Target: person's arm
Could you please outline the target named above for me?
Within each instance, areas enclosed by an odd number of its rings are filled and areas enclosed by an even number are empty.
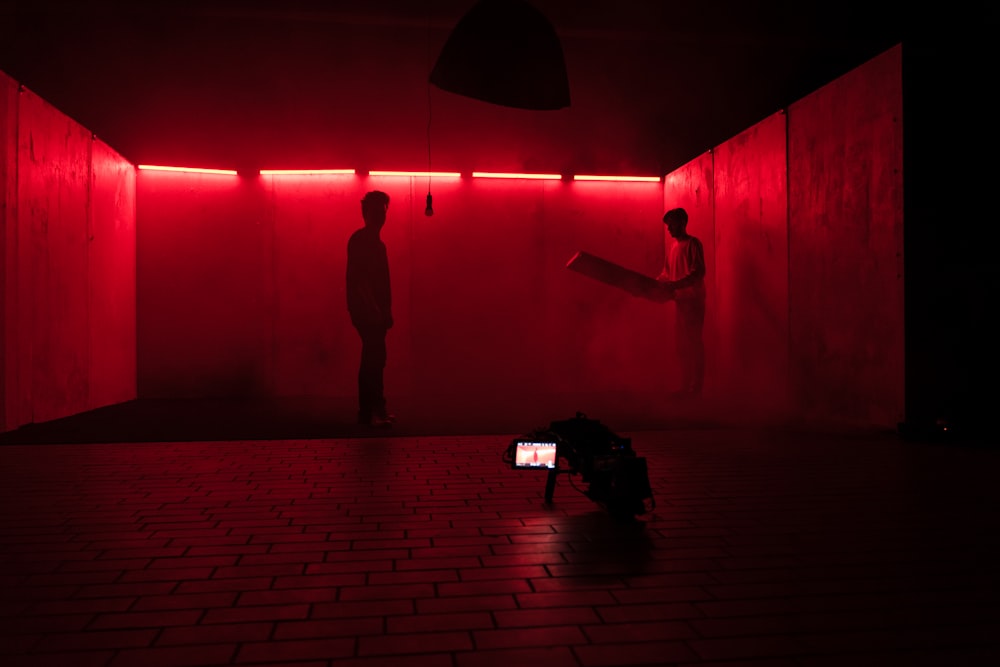
[[[661,282],[665,282],[669,281],[669,251],[665,254],[663,268],[660,273],[655,279]]]
[[[346,289],[347,305],[349,313],[354,317],[359,311],[361,305],[359,292],[361,280],[359,273],[358,261],[356,257],[357,251],[353,239],[348,244],[347,257],[346,280]]]
[[[655,278],[659,284],[656,288],[643,295],[659,302],[665,302],[670,301],[673,297],[673,289],[669,277],[669,249],[665,255],[663,268],[659,274]]]
[[[392,313],[391,284],[389,267],[386,249],[383,245],[382,249],[383,269],[382,275],[384,294],[383,304],[381,304],[385,325],[387,329],[392,327],[394,323]]]

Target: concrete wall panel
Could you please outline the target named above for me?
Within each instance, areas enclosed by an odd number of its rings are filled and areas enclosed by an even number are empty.
[[[596,416],[606,411],[621,414],[662,413],[673,370],[670,348],[663,343],[671,333],[669,307],[640,299],[562,268],[576,251],[589,252],[654,277],[662,267],[662,184],[654,183],[575,182],[565,187],[554,186],[547,194],[542,228],[545,234],[546,330],[549,340],[549,351],[546,355],[546,389],[576,403],[556,406],[562,410],[579,409]]]
[[[17,308],[17,265],[16,261],[17,245],[17,186],[17,145],[18,83],[0,71],[0,432],[20,426],[17,378],[17,332],[15,315]]]
[[[789,159],[789,215],[792,384],[799,409],[812,418],[893,426],[903,419],[904,394],[902,111],[901,52],[898,46],[792,105],[788,111]]]
[[[231,397],[256,395],[269,381],[266,362],[272,334],[268,306],[262,298],[266,293],[270,258],[271,224],[265,199],[255,179],[245,180],[235,176],[141,171],[137,175],[137,285],[138,389],[140,397]]]
[[[90,331],[90,384],[89,409],[136,399],[136,235],[135,167],[103,142],[94,141],[92,150],[91,231],[89,247]]]
[[[778,112],[714,149],[716,267],[715,271],[719,337],[717,368],[720,392],[735,410],[747,410],[749,416],[785,411],[787,406],[788,348],[788,255],[786,165],[786,116]]]
[[[462,411],[477,399],[509,411],[512,400],[532,391],[544,373],[545,333],[539,322],[543,316],[545,263],[542,239],[546,184],[538,182],[515,182],[475,179],[455,184],[435,196],[436,214],[431,219],[421,215],[423,197],[414,203],[411,303],[413,353],[415,385],[423,396],[437,396]]]
[[[356,336],[347,319],[344,285],[347,240],[353,230],[361,226],[360,201],[364,193],[364,182],[352,176],[280,176],[266,179],[273,216],[273,363],[273,393],[280,396],[301,396],[348,395],[356,385],[356,372],[350,351],[354,350]],[[385,237],[391,235],[405,206],[394,200],[391,204]]]
[[[90,162],[91,135],[87,130],[30,91],[20,94],[19,125],[19,210],[19,277],[31,288],[21,290],[21,332],[30,322],[32,341],[30,359],[32,422],[45,421],[84,411],[87,406],[89,387],[88,245]]]
[[[135,168],[102,142],[95,142],[90,132],[30,91],[21,89],[10,78],[0,77],[0,174],[4,189],[0,193],[2,275],[0,358],[3,382],[0,406],[0,429],[8,430],[34,422],[42,422],[135,398]]]

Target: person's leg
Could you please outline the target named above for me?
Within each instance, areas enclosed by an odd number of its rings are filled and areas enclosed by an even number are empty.
[[[358,373],[358,421],[362,423],[366,423],[370,421],[372,416],[371,395],[369,372],[370,363],[369,358],[371,354],[369,340],[362,329],[357,329],[362,343],[360,362]]]
[[[385,330],[378,328],[361,330],[362,348],[361,362],[359,370],[359,421],[369,422],[374,418],[385,418],[385,406],[383,376],[386,359]]]
[[[693,381],[694,373],[691,327],[691,319],[689,304],[683,300],[676,300],[675,345],[678,365],[680,372],[680,381],[679,392],[683,393],[688,391]]]
[[[676,315],[677,319],[677,350],[681,372],[681,392],[699,394],[703,385],[705,361],[705,353],[703,337],[703,330],[705,314],[705,301],[700,299],[685,299],[677,301]]]
[[[690,387],[693,393],[700,394],[703,387],[705,368],[705,350],[703,334],[705,315],[705,301],[701,299],[692,300],[691,311],[690,332],[691,338],[690,342],[692,358],[692,383]]]
[[[386,402],[384,394],[384,371],[387,359],[386,344],[386,330],[382,329],[372,335],[371,385],[373,414],[382,419],[387,418],[386,407]]]

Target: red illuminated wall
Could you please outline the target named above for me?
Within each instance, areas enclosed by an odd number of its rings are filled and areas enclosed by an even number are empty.
[[[0,343],[0,432],[18,423],[8,404],[8,397],[16,395],[16,318],[16,263],[11,255],[16,247],[16,167],[17,145],[17,83],[0,71],[0,261]]]
[[[360,180],[353,176],[331,177],[265,177],[255,184],[269,197],[267,225],[272,251],[262,269],[267,278],[269,310],[265,315],[271,344],[261,360],[269,363],[270,374],[257,393],[285,396],[349,396],[356,391],[356,375],[342,370],[360,355],[360,345],[352,328],[345,327],[346,307],[345,279],[347,239],[360,224],[360,203],[363,193]],[[389,255],[396,327],[387,340],[390,359],[385,380],[393,395],[408,384],[413,372],[409,345],[401,345],[397,333],[411,331],[408,304],[409,252],[402,252],[410,238],[411,213],[409,205],[400,189],[387,188],[391,198],[389,217],[383,235]]]
[[[903,215],[901,47],[897,46],[789,107],[789,234],[791,247],[789,271],[791,314],[792,387],[802,411],[813,417],[894,426],[904,418]]]
[[[18,361],[22,366],[22,391],[31,397],[31,421],[45,421],[82,411],[87,407],[89,356],[88,289],[85,277],[88,271],[88,231],[91,134],[32,93],[25,91],[20,96],[18,170],[18,250],[20,298],[18,317],[24,337],[19,339]]]
[[[604,412],[629,416],[662,415],[670,406],[664,395],[673,389],[673,347],[667,344],[671,314],[665,305],[623,296],[615,290],[565,271],[555,270],[543,274],[548,297],[544,303],[547,318],[547,387],[543,388],[567,397],[581,396],[579,405],[588,403],[581,397],[596,392],[611,392],[607,403],[595,404],[592,414]],[[547,267],[560,267],[577,250],[584,250],[655,277],[663,267],[662,183],[613,184],[576,182],[551,194],[539,205],[544,214],[542,224]]]
[[[761,413],[784,412],[787,408],[788,342],[788,230],[786,176],[785,115],[779,113],[771,116],[714,149],[716,323],[718,328],[717,393],[735,407]]]
[[[10,95],[14,83],[5,78],[4,93],[7,109],[0,117],[10,119],[12,100],[17,102],[16,154],[6,146],[4,264],[4,427],[8,429],[27,423],[47,421],[135,397],[135,276],[134,253],[135,224],[133,167],[82,127],[28,90]],[[8,119],[6,137],[12,136]]]
[[[139,171],[139,385],[141,397],[208,396],[354,397],[360,344],[347,316],[344,289],[347,238],[362,224],[359,200],[368,189],[384,189],[392,200],[383,236],[389,251],[396,325],[388,337],[387,395],[422,410],[486,414],[499,409],[543,412],[548,406],[609,408],[612,404],[648,411],[650,394],[665,388],[664,307],[630,297],[563,268],[576,250],[587,250],[654,275],[662,264],[661,184],[470,179],[434,179],[435,215],[424,216],[427,178],[351,176],[215,176]]]
[[[691,232],[702,239],[706,248],[708,300],[705,337],[707,349],[706,392],[722,421],[782,415],[816,421],[894,427],[904,414],[904,336],[902,262],[903,209],[901,52],[897,46],[791,106],[786,114],[773,115],[664,178],[664,209],[682,205],[689,211]]]
[[[274,294],[270,276],[273,229],[265,195],[256,182],[227,177],[138,172],[137,278],[138,386],[140,397],[242,396],[255,395],[268,383],[268,353],[273,335],[268,293]]]
[[[89,289],[89,403],[89,409],[136,399],[136,168],[102,141],[95,139],[92,144],[90,204],[91,210],[88,265]]]

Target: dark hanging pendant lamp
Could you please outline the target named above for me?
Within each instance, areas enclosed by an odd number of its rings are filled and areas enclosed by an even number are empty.
[[[430,75],[430,82],[443,90],[467,97],[499,105],[530,110],[554,110],[570,106],[569,85],[561,43],[548,19],[524,0],[479,0],[456,26],[446,42]]]

